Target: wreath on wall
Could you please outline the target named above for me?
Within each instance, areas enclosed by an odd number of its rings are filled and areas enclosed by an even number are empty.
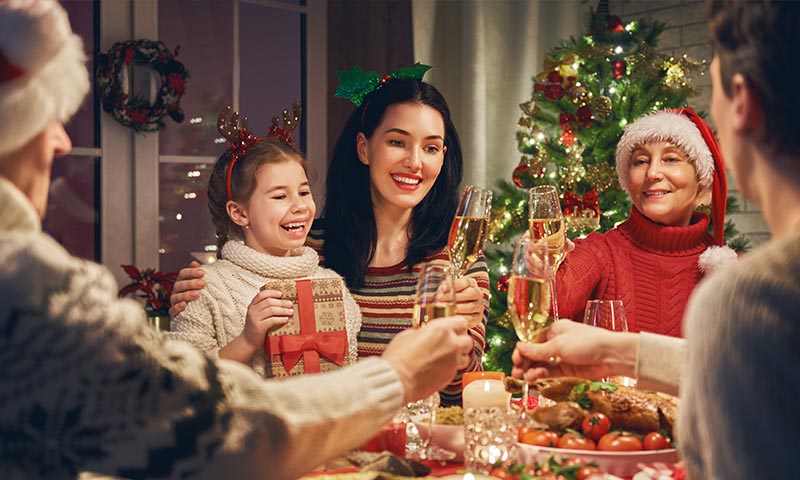
[[[184,94],[187,79],[190,75],[183,64],[174,58],[178,52],[177,47],[174,56],[162,42],[144,39],[116,42],[107,53],[99,55],[97,60],[96,77],[97,88],[101,96],[102,106],[105,111],[113,115],[118,122],[139,132],[159,131],[166,126],[163,119],[166,114],[175,121],[181,123],[185,117],[179,103]],[[131,95],[128,86],[133,65],[148,67],[158,75],[161,83],[153,102],[140,95]]]

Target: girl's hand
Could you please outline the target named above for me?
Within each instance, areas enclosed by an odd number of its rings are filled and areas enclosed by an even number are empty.
[[[456,278],[454,283],[456,302],[456,310],[457,314],[466,317],[468,321],[468,327],[472,328],[482,323],[484,310],[483,294],[479,288],[476,280],[467,276]]]
[[[248,307],[246,316],[244,329],[241,335],[249,347],[256,349],[262,348],[268,331],[286,324],[293,314],[292,302],[287,300],[281,300],[281,291],[265,289],[259,292],[253,299]]]

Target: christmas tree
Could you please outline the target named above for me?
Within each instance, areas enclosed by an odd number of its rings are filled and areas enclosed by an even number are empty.
[[[696,93],[691,77],[702,72],[702,64],[687,57],[658,53],[655,48],[664,25],[643,19],[624,24],[618,16],[609,15],[606,1],[601,3],[597,11],[590,16],[587,35],[561,43],[546,56],[543,70],[536,76],[531,99],[520,105],[522,112],[517,139],[522,158],[512,174],[512,182],[500,181],[494,193],[495,199],[489,226],[486,254],[490,272],[491,300],[484,367],[488,370],[510,371],[510,357],[517,340],[506,307],[507,271],[509,266],[513,242],[528,226],[528,189],[534,185],[555,184],[562,195],[562,205],[568,237],[573,238],[595,231],[605,232],[627,218],[631,207],[630,199],[618,183],[615,160],[616,145],[628,123],[645,114],[658,110],[685,107],[689,97]],[[726,222],[726,237],[730,246],[738,251],[747,250],[748,240],[738,235],[731,221]],[[736,212],[737,207],[734,196],[728,199],[728,213]]]

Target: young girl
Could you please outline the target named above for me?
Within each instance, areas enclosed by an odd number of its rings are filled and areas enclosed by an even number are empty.
[[[260,291],[261,287],[273,280],[313,278],[340,278],[331,270],[320,267],[317,252],[303,244],[316,212],[307,175],[307,165],[302,155],[289,143],[291,132],[283,129],[281,138],[255,138],[245,127],[237,128],[237,113],[226,126],[224,117],[227,111],[220,116],[219,131],[228,138],[231,148],[218,158],[208,184],[208,203],[217,237],[219,261],[203,267],[207,284],[200,298],[173,320],[169,338],[187,341],[211,356],[232,360],[249,365],[262,376],[269,376],[269,362],[264,352],[265,337],[268,332],[286,324],[293,314],[292,302],[281,298],[281,291],[267,289]],[[361,315],[357,305],[343,284],[343,293],[348,342],[348,350],[345,363],[354,363],[356,358],[356,336],[361,324]]]

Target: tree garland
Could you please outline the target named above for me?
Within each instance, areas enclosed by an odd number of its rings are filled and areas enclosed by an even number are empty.
[[[183,122],[184,114],[178,103],[184,94],[186,82],[189,74],[182,63],[174,59],[177,54],[177,47],[174,56],[162,42],[140,39],[115,43],[107,53],[98,55],[96,74],[97,88],[101,96],[103,109],[114,116],[117,121],[137,131],[159,131],[165,127],[163,117],[168,114],[175,122]],[[126,79],[122,76],[125,69],[129,69],[132,64],[147,65],[160,75],[161,83],[155,102],[151,105],[148,100],[139,95],[131,96],[128,91]]]

